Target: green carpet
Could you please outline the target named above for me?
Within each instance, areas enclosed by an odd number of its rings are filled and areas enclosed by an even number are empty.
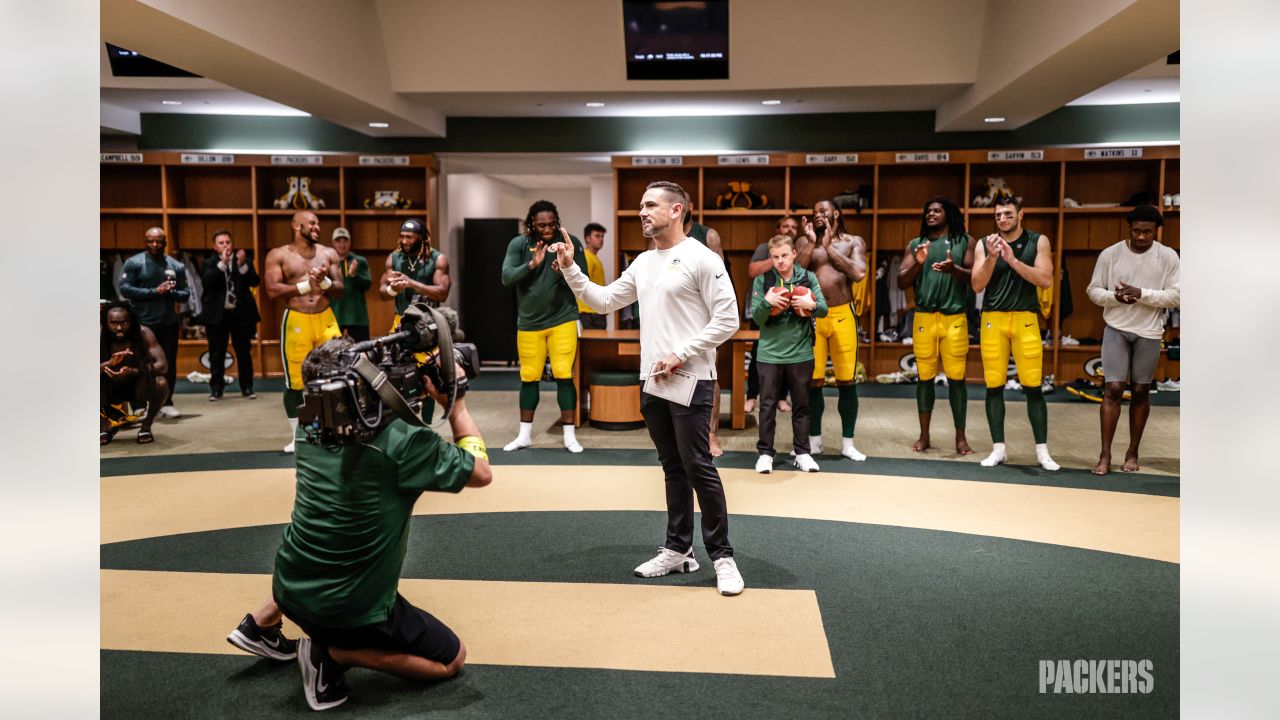
[[[816,591],[837,677],[831,680],[489,666],[471,666],[458,679],[426,688],[363,670],[348,673],[353,698],[340,711],[370,718],[419,716],[648,718],[659,717],[1021,717],[1072,718],[1170,717],[1178,713],[1178,565],[1058,546],[944,532],[859,524],[743,516],[732,519],[736,556],[749,588],[804,588]],[[708,568],[695,574],[641,581],[629,573],[662,540],[662,512],[557,512],[414,517],[404,577],[708,586],[714,579]],[[102,656],[102,712],[107,717],[203,718],[313,715],[303,702],[296,664],[278,665],[248,657],[103,651]],[[104,545],[101,557],[103,568],[268,573],[282,525],[191,534]],[[1150,659],[1154,664],[1155,690],[1149,695],[1042,695],[1037,691],[1039,659]],[[672,643],[679,643],[679,625],[698,618],[672,618]],[[786,663],[786,648],[778,648],[778,663]]]
[[[1037,467],[1007,464],[985,469],[977,463],[923,459],[872,458],[860,463],[834,458],[824,458],[822,473],[836,475],[850,473],[1036,485],[1179,497],[1181,478],[1139,473],[1114,473],[1100,478],[1083,469],[1065,469],[1051,473]],[[99,461],[101,477],[176,472],[232,470],[294,467],[294,457],[278,451],[256,451],[106,458]],[[579,454],[570,454],[561,449],[529,448],[515,453],[493,452],[490,456],[492,465],[601,465],[651,467],[658,471],[657,451],[629,449],[589,449]],[[753,452],[729,451],[715,461],[718,468],[752,469],[758,456]]]
[[[518,391],[521,385],[517,371],[484,371],[471,382],[472,391]],[[859,384],[859,396],[871,398],[882,398],[915,399],[915,384],[882,384],[869,382]],[[255,379],[254,388],[257,393],[271,392],[278,393],[283,391],[283,377],[271,377]],[[1180,392],[1164,392],[1151,395],[1152,406],[1169,407],[1180,407]],[[209,389],[207,384],[193,382],[179,378],[175,393],[208,395]],[[1063,389],[1059,389],[1045,396],[1047,402],[1065,402],[1092,404],[1069,394]],[[985,395],[985,387],[981,384],[970,383],[967,388],[970,400],[981,400]],[[1025,397],[1021,391],[1006,390],[1004,394],[1007,402],[1025,402]],[[539,388],[543,391],[555,392],[556,388],[555,382],[542,381]],[[826,387],[823,395],[837,397],[836,387]],[[239,385],[232,384],[227,387],[226,393],[239,393]],[[946,388],[938,385],[938,394],[945,402]],[[722,387],[722,396],[726,396],[723,402],[728,403],[729,390]],[[729,407],[725,403],[721,412],[727,412]]]

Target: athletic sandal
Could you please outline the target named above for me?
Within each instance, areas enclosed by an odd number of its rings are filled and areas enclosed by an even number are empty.
[[[152,432],[148,430],[140,430],[137,435],[136,440],[137,444],[149,444],[154,442],[154,436]]]
[[[113,430],[111,431],[104,431],[100,432],[100,446],[104,446],[110,443],[113,439],[117,431]]]

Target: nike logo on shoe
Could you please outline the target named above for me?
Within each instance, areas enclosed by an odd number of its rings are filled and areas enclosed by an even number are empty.
[[[280,639],[278,638],[273,641],[273,640],[263,637],[262,640],[264,643],[270,647],[275,648],[279,647],[280,643]]]
[[[329,686],[323,682],[323,665],[320,665],[318,669],[317,682],[317,692],[322,693],[326,691]]]

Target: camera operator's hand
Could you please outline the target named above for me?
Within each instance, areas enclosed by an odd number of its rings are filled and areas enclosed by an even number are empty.
[[[424,374],[422,379],[424,384],[426,394],[438,404],[443,407],[449,403],[449,395],[436,388],[430,377]],[[461,365],[455,364],[455,378],[466,378],[465,372]],[[462,398],[458,397],[458,402],[461,402]]]

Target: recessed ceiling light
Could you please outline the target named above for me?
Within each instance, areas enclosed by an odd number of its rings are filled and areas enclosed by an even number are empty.
[[[368,122],[369,127],[374,128],[388,128],[390,123],[383,122]]]
[[[1005,122],[1006,118],[1004,117],[986,117],[983,122],[990,123],[1000,123]]]
[[[182,105],[182,101],[170,100],[161,100],[162,105],[166,105],[173,106]]]
[[[780,105],[783,101],[776,99],[772,99],[768,100],[761,101],[763,105]]]
[[[603,102],[586,102],[585,105],[586,107],[597,108],[604,107],[607,105]]]

